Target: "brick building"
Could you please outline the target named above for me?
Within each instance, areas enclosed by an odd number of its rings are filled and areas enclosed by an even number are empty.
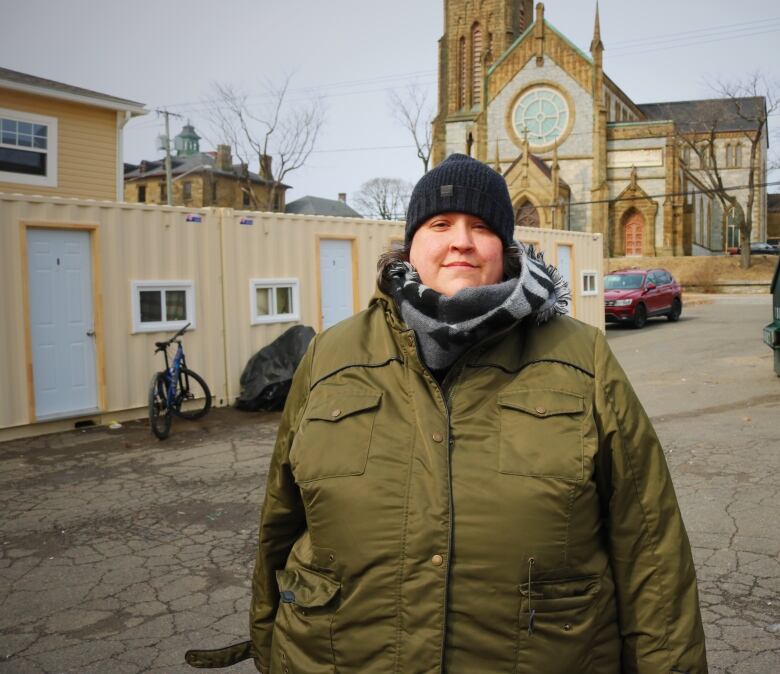
[[[290,186],[272,179],[271,157],[265,155],[260,174],[248,170],[247,164],[233,163],[231,148],[227,145],[219,145],[216,152],[201,152],[199,148],[199,137],[192,125],[186,124],[174,140],[175,155],[172,159],[172,205],[196,207],[214,206],[266,211],[285,212],[285,193]],[[167,204],[165,160],[142,161],[139,165],[127,165],[125,173],[124,200],[128,202]]]

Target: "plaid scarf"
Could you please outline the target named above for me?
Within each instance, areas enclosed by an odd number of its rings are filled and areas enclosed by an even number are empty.
[[[553,266],[545,264],[542,253],[534,251],[533,246],[517,245],[520,252],[520,275],[497,284],[462,289],[449,298],[424,285],[414,267],[409,262],[397,262],[390,264],[386,271],[391,281],[393,298],[407,326],[415,331],[425,364],[436,374],[448,369],[465,350],[485,337],[513,323],[533,314],[539,324],[565,312],[570,296],[567,283]]]

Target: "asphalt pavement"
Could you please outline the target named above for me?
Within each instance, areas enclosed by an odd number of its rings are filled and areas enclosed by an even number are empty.
[[[265,477],[279,414],[246,414],[223,408],[196,422],[174,422],[172,437],[163,443],[152,439],[144,422],[133,422],[116,431],[96,428],[0,444],[0,674],[71,672],[113,674],[144,672],[175,674],[195,671],[183,664],[184,650],[215,647],[246,639],[249,584]],[[761,328],[772,318],[769,295],[714,297],[708,303],[686,308],[678,324],[652,319],[643,330],[609,326],[607,336],[654,422],[667,454],[697,564],[711,673],[718,674],[775,674],[780,671],[780,519],[777,508],[780,478],[780,379],[773,373],[771,351],[761,342]],[[255,671],[247,661],[227,671],[238,673]]]

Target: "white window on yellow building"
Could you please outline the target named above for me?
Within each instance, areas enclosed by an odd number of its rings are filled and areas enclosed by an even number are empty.
[[[598,294],[598,287],[597,283],[598,273],[592,270],[582,270],[582,283],[581,292],[582,296],[594,295]]]
[[[292,322],[300,320],[299,282],[297,278],[281,278],[277,279],[250,279],[250,321],[251,325],[270,323]]]
[[[180,329],[190,322],[191,329],[195,327],[194,281],[132,281],[133,333],[145,332],[171,331]]]
[[[57,118],[0,108],[0,182],[7,182],[52,187],[57,187]]]

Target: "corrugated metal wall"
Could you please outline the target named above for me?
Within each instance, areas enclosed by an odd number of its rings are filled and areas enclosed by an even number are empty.
[[[0,329],[0,428],[21,427],[33,422],[28,411],[28,383],[31,379],[26,345],[21,252],[24,223],[93,226],[98,245],[95,275],[103,318],[102,333],[97,338],[102,343],[105,387],[104,414],[145,407],[150,375],[161,367],[162,359],[154,354],[154,341],[167,337],[164,333],[133,333],[131,282],[143,280],[194,281],[196,328],[185,337],[188,364],[206,378],[218,404],[229,404],[238,395],[240,374],[249,357],[289,328],[293,323],[251,325],[249,279],[290,277],[299,278],[301,322],[317,329],[319,322],[318,240],[329,237],[354,239],[356,252],[357,310],[365,308],[374,292],[377,257],[394,241],[403,238],[403,223],[328,217],[238,212],[227,209],[188,209],[0,194],[0,316],[4,317]],[[603,329],[603,297],[600,278],[597,296],[581,297],[580,270],[602,271],[600,237],[581,233],[517,228],[516,237],[539,245],[547,261],[555,265],[559,245],[572,245],[574,308],[576,317]],[[187,214],[198,214],[202,222],[187,222]]]

